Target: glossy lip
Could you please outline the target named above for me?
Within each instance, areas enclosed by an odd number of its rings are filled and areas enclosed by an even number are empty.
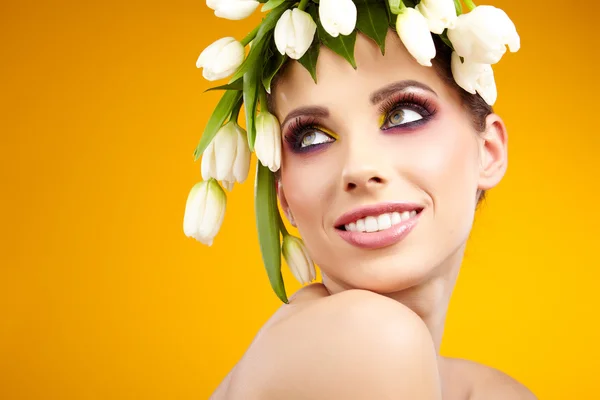
[[[371,233],[367,232],[347,231],[339,229],[335,230],[341,237],[343,239],[352,245],[360,248],[369,249],[377,249],[393,245],[399,242],[407,236],[412,230],[415,227],[422,212],[418,212],[417,215],[409,219],[382,231],[372,232]]]
[[[424,208],[416,204],[398,203],[389,203],[359,208],[345,214],[336,220],[336,227],[345,225],[358,219],[370,216],[376,216],[385,213],[412,211],[417,211],[416,215],[409,219],[382,231],[372,232],[367,232],[347,231],[337,228],[336,231],[340,237],[352,245],[360,248],[369,249],[376,249],[390,246],[400,241],[408,235],[416,225],[421,215]]]
[[[424,207],[418,204],[406,203],[382,203],[379,204],[361,207],[350,211],[339,217],[334,223],[334,227],[341,227],[352,222],[355,222],[359,219],[371,216],[375,217],[382,214],[387,213],[399,212],[400,213],[407,211],[417,211],[417,217]]]

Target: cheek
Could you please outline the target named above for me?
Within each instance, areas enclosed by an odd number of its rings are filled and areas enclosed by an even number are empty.
[[[422,153],[419,175],[423,178],[422,187],[428,194],[432,203],[434,220],[436,225],[436,230],[441,240],[447,240],[452,237],[457,238],[447,243],[460,243],[467,239],[473,222],[475,212],[478,175],[478,145],[476,133],[468,127],[456,126],[448,126],[448,129],[435,132],[432,136],[433,139]]]
[[[478,172],[478,143],[476,134],[468,124],[461,120],[451,118],[437,120],[417,135],[408,136],[390,148],[400,148],[403,154],[396,158],[406,160],[405,167],[406,171],[421,189],[425,190],[435,203],[438,197],[443,197],[447,200],[454,199],[458,200],[467,198],[476,192]]]
[[[333,172],[330,165],[327,165],[327,157],[313,157],[309,154],[300,155],[292,154],[287,149],[283,161],[281,178],[286,199],[300,233],[311,231],[320,228],[325,205],[331,194],[330,182],[333,177]]]

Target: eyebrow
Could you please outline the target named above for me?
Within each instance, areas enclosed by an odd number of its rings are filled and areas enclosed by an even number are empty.
[[[315,117],[326,118],[329,116],[329,112],[326,107],[318,106],[310,106],[306,107],[301,107],[294,110],[287,115],[281,125],[282,127],[285,126],[288,121],[300,116],[311,116]]]
[[[427,85],[417,81],[411,80],[403,80],[387,85],[371,94],[370,100],[373,105],[377,104],[394,93],[403,91],[410,88],[416,88],[424,90],[432,93],[437,96],[437,93]]]
[[[437,96],[437,93],[427,85],[414,80],[404,80],[402,81],[394,82],[379,89],[371,94],[370,100],[373,105],[377,104],[394,93],[403,91],[412,88],[418,88],[432,93]],[[323,118],[329,117],[329,111],[326,107],[320,106],[308,106],[306,107],[302,107],[295,109],[286,116],[281,126],[285,126],[292,119],[302,116],[309,116]]]

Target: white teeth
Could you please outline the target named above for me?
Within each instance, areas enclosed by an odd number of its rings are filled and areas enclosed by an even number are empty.
[[[391,215],[389,214],[382,214],[377,217],[378,230],[389,229],[392,225],[391,219]]]
[[[398,224],[416,216],[418,211],[414,210],[412,211],[386,213],[376,216],[369,216],[365,218],[362,218],[356,221],[345,225],[345,231],[374,232],[388,229],[392,226]]]
[[[365,232],[366,231],[365,226],[365,221],[364,219],[360,219],[356,221],[356,227],[357,231],[361,232]]]
[[[365,218],[365,224],[366,232],[375,232],[378,230],[378,226],[377,219],[374,217],[370,216]]]

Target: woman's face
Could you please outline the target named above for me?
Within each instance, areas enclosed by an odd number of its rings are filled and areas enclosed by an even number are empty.
[[[474,130],[471,117],[460,104],[459,95],[444,83],[433,68],[421,66],[408,54],[396,34],[390,31],[387,38],[385,57],[370,39],[358,34],[355,50],[357,70],[341,57],[322,46],[317,65],[318,84],[314,83],[308,72],[296,61],[287,67],[274,92],[274,111],[282,125],[283,146],[279,196],[283,207],[298,228],[313,259],[320,267],[327,284],[345,288],[360,288],[386,293],[410,287],[433,276],[452,260],[460,261],[473,221],[478,191],[492,186],[502,177],[502,167],[491,180],[486,168],[504,154],[490,153],[482,134]]]

